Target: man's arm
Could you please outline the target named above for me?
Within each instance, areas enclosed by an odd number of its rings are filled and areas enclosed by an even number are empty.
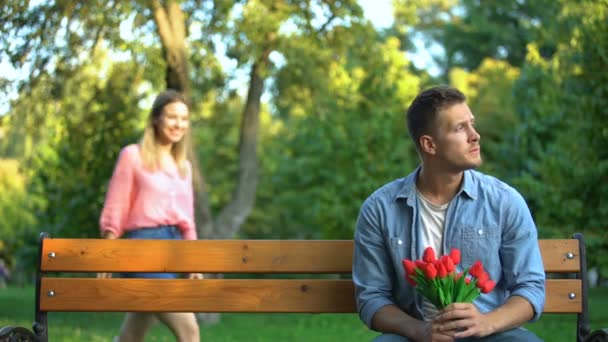
[[[379,332],[396,334],[407,337],[415,341],[430,341],[432,326],[431,322],[423,322],[409,315],[399,308],[394,302],[392,290],[396,283],[395,274],[391,260],[385,244],[378,213],[379,209],[376,202],[372,199],[367,199],[363,205],[357,221],[354,240],[355,246],[353,261],[353,281],[355,285],[356,300],[360,317],[370,328]],[[452,337],[446,337],[446,333],[439,333],[437,328],[437,337],[433,336],[433,341],[453,341]]]
[[[514,188],[512,191],[505,214],[505,228],[503,232],[500,253],[502,264],[502,277],[501,281],[509,292],[509,297],[523,299],[531,306],[533,314],[528,321],[534,321],[538,319],[543,311],[545,299],[545,272],[537,236],[537,229],[530,212],[524,199]]]
[[[491,322],[495,332],[503,331],[519,327],[532,319],[534,315],[534,310],[529,301],[522,297],[518,296],[512,296],[501,306],[485,315],[488,322]]]

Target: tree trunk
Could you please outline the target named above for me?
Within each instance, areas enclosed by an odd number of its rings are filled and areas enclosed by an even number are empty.
[[[261,98],[264,88],[264,80],[260,71],[268,65],[268,53],[264,53],[261,59],[254,63],[251,68],[249,88],[240,131],[238,182],[231,201],[223,208],[214,224],[205,226],[205,233],[209,233],[207,229],[212,229],[211,238],[220,239],[233,238],[249,214],[254,204],[258,179],[257,139],[259,130],[259,118]],[[200,313],[196,316],[206,326],[217,324],[220,320],[220,313]],[[208,278],[222,278],[221,274],[204,275]]]
[[[268,66],[268,57],[269,51],[266,51],[251,67],[249,88],[240,129],[239,156],[239,167],[236,186],[231,201],[223,208],[214,224],[214,238],[233,238],[246,219],[254,205],[258,179],[258,168],[257,141],[259,129],[259,118],[261,98],[264,88],[264,78],[260,72]]]
[[[188,58],[186,46],[186,23],[184,13],[176,1],[168,1],[164,7],[159,0],[154,0],[152,4],[154,18],[159,36],[161,40],[167,66],[166,77],[167,88],[175,89],[181,92],[189,99],[190,93],[188,70]]]

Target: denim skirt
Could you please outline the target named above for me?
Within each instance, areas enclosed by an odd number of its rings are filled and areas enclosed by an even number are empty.
[[[149,228],[142,228],[126,232],[123,236],[127,239],[154,239],[177,240],[182,239],[181,233],[177,227],[173,225],[166,225],[162,226]],[[132,272],[121,274],[123,278],[145,278],[168,279],[174,279],[178,276],[174,273],[145,273]]]

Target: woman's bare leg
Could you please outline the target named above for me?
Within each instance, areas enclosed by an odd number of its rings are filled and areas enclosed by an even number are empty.
[[[199,327],[194,313],[157,313],[156,315],[158,319],[169,327],[179,342],[199,342],[200,338]]]
[[[120,336],[114,341],[123,342],[143,342],[146,335],[149,330],[157,321],[155,314],[149,313],[127,313],[124,319],[121,327]]]

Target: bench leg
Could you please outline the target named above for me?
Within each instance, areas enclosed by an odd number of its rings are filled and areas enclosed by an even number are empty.
[[[580,271],[577,275],[577,278],[581,280],[582,284],[582,312],[577,315],[577,342],[581,342],[586,341],[590,333],[588,299],[588,292],[587,263],[585,243],[583,235],[580,233],[573,234],[573,238],[579,240]]]
[[[39,237],[38,256],[38,261],[36,277],[36,295],[35,320],[32,328],[35,334],[37,341],[44,342],[48,342],[48,335],[47,312],[40,310],[41,286],[41,281],[43,274],[41,271],[41,267],[43,240],[46,238],[50,238],[49,234],[45,232],[42,232]]]

